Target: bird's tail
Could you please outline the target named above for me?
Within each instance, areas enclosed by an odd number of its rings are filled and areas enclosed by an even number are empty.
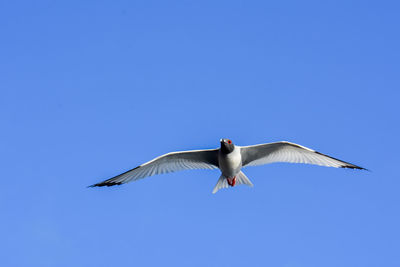
[[[212,192],[214,194],[218,191],[223,188],[228,188],[229,186],[227,179],[225,176],[221,175],[219,179]],[[236,181],[235,185],[245,184],[252,187],[253,185],[251,182],[241,170],[238,175],[236,177]]]

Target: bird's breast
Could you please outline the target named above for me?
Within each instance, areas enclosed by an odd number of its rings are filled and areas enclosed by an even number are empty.
[[[236,148],[231,153],[227,154],[219,153],[219,167],[222,173],[225,177],[232,177],[236,176],[239,171],[240,171],[242,164],[240,149]]]

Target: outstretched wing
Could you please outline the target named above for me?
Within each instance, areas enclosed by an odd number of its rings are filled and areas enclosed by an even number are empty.
[[[300,145],[283,141],[282,142],[270,143],[241,147],[242,163],[243,166],[253,166],[267,164],[275,162],[303,163],[331,167],[341,168],[364,169],[364,168],[355,165],[329,156]]]
[[[110,186],[123,184],[150,176],[183,170],[192,169],[218,169],[218,149],[212,149],[210,150],[199,150],[175,152],[168,153],[154,159],[126,172],[102,182],[95,184],[89,187],[104,186]]]

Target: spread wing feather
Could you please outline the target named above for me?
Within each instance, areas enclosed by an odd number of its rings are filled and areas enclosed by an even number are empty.
[[[242,162],[243,166],[254,166],[278,162],[301,163],[318,165],[323,166],[341,168],[364,169],[364,168],[358,166],[326,155],[300,145],[284,141],[280,142],[241,147]]]
[[[104,181],[93,185],[90,187],[103,186],[109,186],[118,185],[132,181],[135,181],[149,176],[191,169],[218,169],[218,149],[211,149],[209,150],[198,150],[174,152],[168,153],[156,158],[137,167],[126,172]]]

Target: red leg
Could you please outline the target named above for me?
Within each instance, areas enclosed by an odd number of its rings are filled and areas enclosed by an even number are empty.
[[[235,187],[236,180],[236,176],[232,178],[227,178],[227,181],[229,185],[233,187],[234,185]]]

